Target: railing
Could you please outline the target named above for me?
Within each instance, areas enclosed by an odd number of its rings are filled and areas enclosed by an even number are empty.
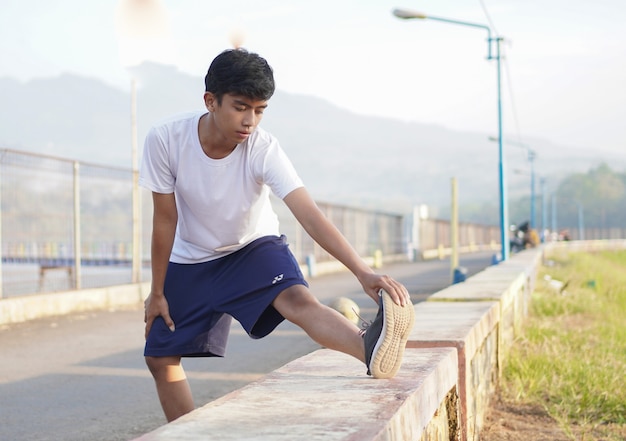
[[[43,292],[100,287],[133,282],[133,230],[132,169],[109,167],[2,148],[0,152],[0,179],[1,225],[0,244],[2,263],[0,270],[0,297]],[[405,254],[407,241],[405,219],[402,215],[364,210],[331,204],[319,203],[320,207],[347,237],[362,256],[371,256],[377,251],[390,255]],[[332,258],[308,237],[280,200],[273,200],[281,222],[281,231],[289,237],[293,252],[302,264],[311,258],[321,263]],[[140,193],[140,217],[139,222],[141,273],[138,281],[148,281],[150,277],[149,267],[152,209],[150,192],[142,189]]]
[[[2,258],[0,266],[0,297],[71,289],[94,288],[149,280],[152,207],[150,193],[142,189],[139,194],[139,241],[133,237],[133,174],[130,168],[111,167],[7,149],[0,149],[0,247]],[[448,220],[422,219],[415,213],[401,214],[355,208],[341,205],[317,202],[321,209],[347,238],[361,256],[376,259],[417,259],[442,258],[451,252],[451,226]],[[293,251],[300,264],[329,262],[333,259],[309,237],[280,200],[272,200],[281,223],[281,232],[287,235]],[[462,223],[458,226],[460,252],[490,249],[499,250],[499,227]],[[616,231],[587,230],[586,237],[596,239],[626,237],[626,230]],[[133,252],[133,243],[139,243],[140,257]],[[141,260],[134,264],[141,269],[133,275],[133,259]]]

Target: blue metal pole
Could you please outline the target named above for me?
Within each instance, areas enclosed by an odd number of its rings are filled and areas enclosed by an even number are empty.
[[[534,151],[530,150],[528,151],[531,173],[531,181],[530,214],[530,227],[534,230],[536,227],[536,213],[535,200],[536,196],[535,191],[535,176],[534,163],[535,155]]]
[[[557,204],[557,198],[556,194],[553,194],[552,197],[552,232],[555,233],[557,232],[557,207],[556,202]]]
[[[582,203],[577,201],[576,203],[578,207],[578,223],[579,235],[578,239],[580,240],[584,240],[584,228],[583,211],[583,207]]]
[[[497,79],[498,135],[499,159],[499,183],[500,205],[500,222],[501,244],[501,256],[503,261],[507,260],[509,256],[509,228],[506,184],[505,173],[505,169],[503,149],[502,116],[501,89],[501,58],[500,47],[501,37],[495,37],[496,45]]]
[[[491,28],[486,25],[432,16],[417,12],[403,9],[394,9],[392,14],[401,19],[429,19],[454,24],[478,28],[486,30],[488,34],[488,60],[492,60],[492,40],[496,42],[497,77],[498,107],[498,134],[499,156],[499,189],[500,205],[499,214],[500,220],[501,260],[507,260],[509,256],[509,228],[507,198],[503,146],[502,125],[501,84],[501,58],[500,47],[501,37],[491,38]]]
[[[548,228],[547,223],[547,210],[546,179],[541,177],[540,182],[541,188],[542,216],[542,231],[541,233],[542,241],[546,240],[545,236],[545,232]]]

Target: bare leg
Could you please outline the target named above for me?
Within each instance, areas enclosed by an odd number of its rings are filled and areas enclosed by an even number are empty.
[[[168,422],[170,422],[187,413],[191,412],[195,408],[190,388],[185,373],[181,364],[181,357],[146,357],[146,362],[155,381],[158,394],[162,407]]]
[[[331,308],[320,303],[304,285],[294,285],[281,292],[278,297],[274,300],[273,305],[286,319],[302,328],[311,338],[324,347],[342,352],[353,356],[363,362],[365,361],[363,338],[359,334],[359,328],[338,312]]]

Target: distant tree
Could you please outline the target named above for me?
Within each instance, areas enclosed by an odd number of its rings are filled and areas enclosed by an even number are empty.
[[[560,184],[556,192],[559,225],[577,226],[579,208],[582,208],[585,227],[590,228],[601,228],[624,227],[626,223],[626,182],[625,175],[614,172],[607,164],[602,164],[597,167],[589,170],[587,174],[577,173],[565,178]]]
[[[585,173],[574,173],[562,179],[553,193],[542,195],[538,189],[535,201],[535,224],[537,229],[544,227],[549,229],[552,225],[552,197],[555,201],[556,223],[558,229],[566,228],[573,229],[578,228],[579,214],[579,208],[582,209],[583,219],[585,228],[626,228],[626,171],[621,173],[613,171],[608,164],[603,163]],[[463,221],[474,222],[484,224],[497,224],[499,218],[497,201],[491,201],[480,204],[467,204],[460,207],[460,216]],[[518,198],[510,199],[508,205],[509,220],[511,224],[518,224],[530,220],[530,195],[525,195]],[[545,204],[541,203],[544,196]],[[546,211],[545,216],[543,212],[544,206]],[[545,218],[546,225],[542,225]]]

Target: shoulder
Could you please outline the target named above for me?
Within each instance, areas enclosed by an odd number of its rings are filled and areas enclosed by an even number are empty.
[[[151,128],[150,131],[154,133],[175,133],[183,130],[187,130],[195,124],[206,111],[193,111],[191,112],[187,112],[175,114],[161,119],[154,123]]]
[[[246,150],[249,157],[256,160],[266,160],[261,158],[273,157],[277,155],[281,156],[283,153],[279,141],[274,135],[260,127],[257,127],[256,129],[247,140]]]
[[[155,122],[154,127],[173,125],[179,124],[191,121],[198,118],[208,112],[199,110],[195,111],[182,112],[165,117],[160,119]]]
[[[259,126],[255,130],[250,136],[248,140],[249,147],[252,149],[267,149],[269,146],[278,144],[276,137],[269,132],[265,130]]]

